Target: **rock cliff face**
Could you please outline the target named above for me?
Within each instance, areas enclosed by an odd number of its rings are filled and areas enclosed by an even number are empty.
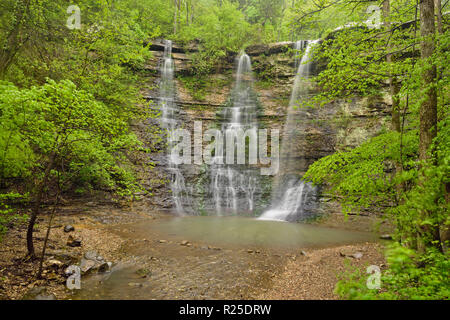
[[[297,173],[303,173],[310,164],[322,157],[343,149],[356,146],[377,133],[389,121],[390,101],[384,95],[377,97],[355,97],[350,101],[336,101],[316,110],[305,118],[303,141],[299,142],[304,165]],[[255,81],[254,89],[257,93],[260,109],[258,116],[259,128],[278,129],[282,132],[285,121],[295,74],[293,42],[284,42],[275,44],[252,46],[245,50],[251,58]],[[234,82],[234,64],[229,62],[220,74],[210,74],[204,79],[201,88],[192,86],[189,74],[192,66],[191,53],[197,50],[196,46],[181,47],[173,45],[173,56],[175,67],[175,78],[177,91],[176,102],[180,108],[180,117],[183,127],[193,131],[194,121],[202,121],[203,129],[218,128],[220,121],[220,111],[225,106]],[[148,200],[157,207],[172,208],[167,174],[164,170],[165,163],[163,146],[161,152],[150,155],[156,166],[155,174],[146,184],[152,193]],[[184,165],[183,170],[189,191],[192,196],[195,214],[204,214],[206,194],[209,188],[205,165]],[[151,47],[153,59],[148,62],[149,86],[144,95],[153,106],[157,107],[158,99],[159,64],[164,48],[160,41],[155,41]],[[259,207],[262,211],[270,200],[271,186],[273,177],[265,177],[259,182],[265,186],[260,191]],[[233,57],[228,57],[229,61],[234,61]]]

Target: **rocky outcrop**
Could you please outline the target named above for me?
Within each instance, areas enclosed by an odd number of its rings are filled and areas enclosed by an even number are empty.
[[[191,42],[183,46],[174,43],[172,47],[172,52],[175,53],[179,53],[183,54],[191,52],[195,52],[198,51],[198,42]],[[159,39],[153,39],[150,41],[149,50],[154,51],[164,51],[164,39],[163,39],[157,38]]]
[[[253,45],[246,48],[246,53],[250,56],[272,55],[286,52],[290,49],[293,49],[294,45],[294,42],[282,42],[267,44],[263,44]]]

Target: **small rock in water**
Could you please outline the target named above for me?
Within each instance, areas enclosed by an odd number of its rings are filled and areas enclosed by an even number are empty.
[[[64,232],[66,232],[66,233],[74,231],[76,229],[71,225],[68,225],[64,226]]]
[[[391,240],[393,239],[391,235],[389,234],[384,234],[380,236],[380,239],[387,240]]]
[[[143,268],[136,270],[136,274],[140,276],[142,278],[146,278],[150,276],[151,275],[151,271],[147,269]]]
[[[307,253],[306,252],[302,250],[301,252],[300,250],[300,254],[304,256],[307,256]]]
[[[190,245],[189,241],[185,240],[181,241],[180,245],[185,246],[186,246]]]
[[[80,239],[76,239],[70,235],[69,236],[67,241],[67,245],[71,247],[80,247],[82,242]]]
[[[159,240],[159,243],[166,243],[168,241],[166,240]]]

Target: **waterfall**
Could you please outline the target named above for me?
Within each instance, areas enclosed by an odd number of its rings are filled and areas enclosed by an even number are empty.
[[[232,147],[234,151],[234,164],[225,163],[227,154],[220,154],[216,149],[216,153],[212,160],[211,171],[211,188],[215,209],[218,215],[228,214],[249,213],[253,212],[255,199],[254,200],[255,191],[257,187],[257,175],[255,172],[255,168],[251,168],[248,164],[237,164],[236,157],[237,141],[238,133],[249,130],[256,135],[257,129],[257,112],[256,97],[252,90],[253,78],[250,57],[244,53],[238,57],[237,62],[236,82],[231,95],[229,106],[224,108],[223,113],[223,121],[221,127],[221,131],[224,135],[226,143],[226,149],[229,150],[228,141],[227,136],[232,138]],[[246,141],[244,146],[247,148]]]
[[[294,47],[294,64],[295,70],[298,70],[299,65],[301,61],[301,59],[299,55],[301,50],[303,50],[306,48],[308,41],[309,40],[299,40],[295,42]]]
[[[161,76],[159,88],[159,107],[161,114],[161,120],[160,118],[161,127],[166,130],[167,136],[167,155],[167,168],[170,175],[170,186],[175,207],[177,214],[185,214],[185,204],[189,202],[189,198],[186,194],[186,187],[184,177],[179,166],[174,161],[170,155],[172,149],[177,141],[174,140],[173,132],[179,127],[180,121],[178,120],[179,110],[175,101],[174,67],[174,63],[172,59],[172,42],[169,40],[165,40],[164,53],[161,63]]]
[[[299,174],[304,173],[308,165],[306,155],[308,148],[308,142],[305,138],[306,126],[306,119],[311,118],[312,109],[299,106],[301,100],[306,98],[309,92],[308,88],[310,85],[308,79],[311,73],[312,62],[310,61],[312,57],[312,49],[319,40],[312,41],[298,41],[295,45],[295,49],[299,50],[306,47],[305,51],[299,63],[291,95],[286,122],[284,127],[280,161],[280,169],[279,173],[275,179],[273,196],[271,208],[260,216],[260,219],[290,221],[301,219],[305,217],[314,208],[316,195],[315,187],[299,178]]]

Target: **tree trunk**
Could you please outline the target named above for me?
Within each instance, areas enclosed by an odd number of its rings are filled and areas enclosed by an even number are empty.
[[[443,252],[447,252],[449,250],[450,236],[450,229],[446,223],[448,221],[443,221],[439,227],[439,235],[441,243],[441,247]],[[435,0],[435,8],[437,25],[437,29],[440,35],[444,33],[443,29],[442,16],[442,7],[441,0]],[[445,187],[446,193],[445,198],[447,205],[450,201],[450,183],[446,183]],[[438,76],[439,80],[442,79],[443,73],[440,69]]]
[[[391,110],[392,117],[391,124],[394,131],[400,132],[400,115],[398,94],[400,89],[400,86],[396,77],[391,76],[389,79],[389,83],[390,93],[392,101],[392,112]],[[383,5],[383,12],[385,29],[389,30],[391,26],[390,17],[390,0],[384,0]],[[386,61],[389,65],[393,62],[393,58],[391,54],[386,55]],[[387,48],[388,52],[392,50],[392,45],[390,41]]]
[[[423,78],[423,85],[426,90],[423,101],[420,107],[420,127],[419,150],[419,156],[420,160],[426,160],[430,159],[430,153],[429,153],[433,138],[436,136],[437,116],[437,94],[435,86],[436,74],[436,67],[431,59],[435,49],[435,34],[434,11],[434,0],[422,0],[420,7],[421,12],[420,17],[421,21],[420,28],[422,38],[421,45],[421,57],[425,64],[422,76]]]
[[[59,201],[60,189],[58,185],[58,192],[56,196],[55,204],[49,219],[49,222],[47,228],[46,234],[43,245],[40,263],[39,264],[39,269],[36,277],[39,279],[43,278],[42,277],[43,265],[44,264],[45,256],[47,245],[50,234],[51,229],[53,220],[59,203]]]
[[[49,161],[45,170],[43,179],[41,183],[38,188],[36,195],[35,202],[33,206],[31,216],[28,224],[27,233],[26,240],[27,238],[27,244],[28,256],[33,259],[35,258],[35,253],[33,239],[33,231],[36,220],[39,213],[45,186],[46,186],[56,157],[56,153],[54,150],[50,155]]]
[[[6,42],[0,50],[0,78],[4,77],[9,67],[13,61],[16,55],[20,49],[28,39],[28,37],[20,37],[22,25],[27,17],[26,16],[29,10],[30,0],[26,0],[24,1],[20,1],[17,5],[17,11],[13,13],[14,20],[14,24],[11,29],[10,33],[6,37]]]
[[[441,0],[435,0],[435,7],[437,22],[437,29],[440,34],[443,34],[442,14],[442,9]]]
[[[189,26],[189,5],[188,1],[185,2],[186,18],[186,26]]]
[[[177,32],[177,23],[178,7],[178,1],[180,0],[174,0],[174,36]]]
[[[441,244],[442,252],[447,253],[449,249],[450,243],[450,228],[447,224],[446,225],[447,221],[443,221],[439,228],[439,233]],[[446,191],[445,198],[447,205],[449,204],[450,200],[450,183],[446,183],[445,187]]]
[[[434,0],[422,0],[420,4],[420,18],[421,46],[421,58],[424,64],[424,69],[422,74],[423,82],[423,87],[425,90],[419,113],[420,118],[419,135],[419,160],[424,161],[432,161],[432,152],[431,148],[433,139],[437,136],[437,94],[435,85],[436,79],[436,67],[431,59],[435,49],[435,13]],[[423,252],[426,247],[432,244],[432,241],[440,242],[439,230],[439,226],[427,225],[419,225],[418,244],[418,249]],[[421,214],[424,221],[434,213],[423,210]],[[422,178],[427,179],[424,175]]]

